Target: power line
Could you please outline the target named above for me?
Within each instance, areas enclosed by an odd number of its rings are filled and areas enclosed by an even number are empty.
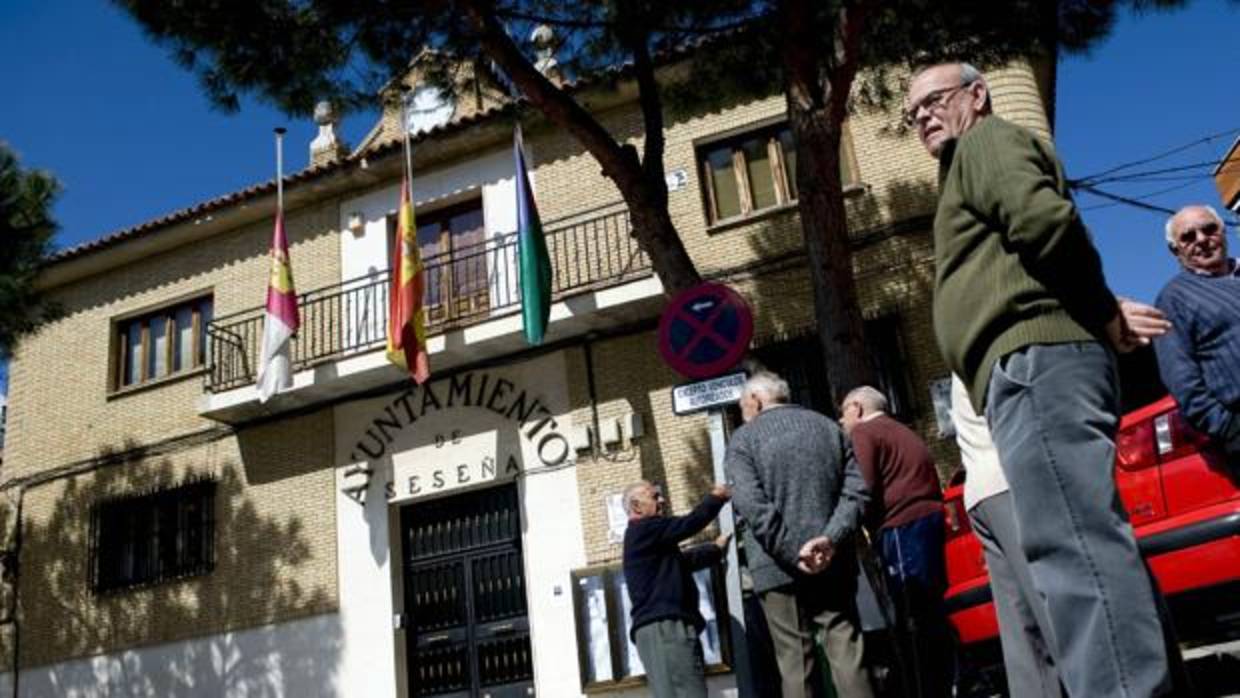
[[[1200,145],[1207,144],[1222,137],[1240,133],[1240,128],[1232,128],[1227,130],[1209,135],[1155,155],[1115,166],[1096,174],[1084,177],[1077,180],[1082,183],[1097,183],[1092,181],[1120,171],[1159,160]]]
[[[1078,184],[1076,188],[1102,198],[1148,211],[1168,215],[1174,215],[1176,210],[1149,203],[1138,198],[1127,197],[1103,190],[1087,184]],[[1233,220],[1228,220],[1224,218],[1223,222],[1227,227],[1240,228],[1240,222]]]
[[[1197,183],[1198,179],[1193,180],[1181,183],[1155,191],[1142,194],[1136,197],[1136,200],[1144,200],[1159,196],[1191,186]],[[1118,205],[1122,202],[1112,201],[1111,203],[1099,204],[1081,208],[1082,211],[1094,210]],[[1090,193],[1096,193],[1091,189],[1085,189]]]
[[[1218,160],[1206,161],[1177,166],[1116,175],[1105,177],[1098,175],[1092,178],[1073,179],[1068,182],[1073,185],[1080,184],[1094,185],[1111,182],[1139,181],[1151,176],[1187,171],[1210,167],[1216,167],[1226,161],[1219,159]],[[1209,173],[1202,176],[1213,176]]]

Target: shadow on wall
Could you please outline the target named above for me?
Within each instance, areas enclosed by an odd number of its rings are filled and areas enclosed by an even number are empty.
[[[21,666],[20,684],[22,696],[146,696],[168,698],[187,696],[312,696],[332,694],[342,646],[338,615],[324,615],[335,603],[321,588],[309,592],[297,578],[310,559],[310,546],[298,517],[277,518],[262,515],[244,493],[238,464],[225,462],[216,469],[214,570],[205,574],[142,588],[97,594],[90,587],[89,558],[92,508],[99,500],[176,487],[189,474],[166,459],[141,461],[134,458],[83,477],[67,479],[50,515],[38,523],[27,522],[23,540]],[[132,649],[102,654],[120,646]]]

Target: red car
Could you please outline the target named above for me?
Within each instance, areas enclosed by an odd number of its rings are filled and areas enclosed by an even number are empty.
[[[1129,412],[1122,418],[1117,439],[1116,482],[1140,546],[1170,606],[1181,641],[1192,642],[1219,639],[1240,630],[1240,463],[1227,464],[1222,453],[1185,422],[1172,398],[1167,396]],[[997,658],[998,627],[980,542],[972,533],[963,503],[963,485],[955,484],[944,493],[947,528],[946,555],[948,586],[944,601],[966,658],[976,665]]]

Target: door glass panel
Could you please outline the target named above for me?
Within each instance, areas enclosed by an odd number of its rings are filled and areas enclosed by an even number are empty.
[[[150,351],[148,355],[148,378],[154,378],[160,377],[168,373],[167,358],[168,345],[167,328],[167,318],[162,315],[151,319],[148,323],[150,338]]]
[[[188,369],[192,367],[194,347],[193,342],[193,309],[187,305],[177,309],[175,313],[175,332],[173,352],[173,371],[179,371]]]
[[[744,141],[742,148],[744,154],[754,210],[759,210],[773,206],[777,203],[773,174],[771,167],[768,140],[765,136]]]

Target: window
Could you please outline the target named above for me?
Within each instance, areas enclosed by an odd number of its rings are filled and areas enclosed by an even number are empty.
[[[207,353],[207,339],[206,326],[212,318],[212,297],[203,297],[116,323],[116,373],[115,388],[120,389],[199,368],[205,364]]]
[[[214,567],[214,505],[216,485],[215,481],[205,480],[148,495],[112,500],[97,504],[92,512],[91,552],[91,586],[95,592],[106,592],[206,573]]]
[[[908,374],[905,365],[907,353],[904,347],[899,327],[899,318],[895,315],[888,315],[865,321],[864,329],[878,383],[875,387],[889,399],[888,413],[902,421],[910,421],[913,417],[913,408],[910,398]]]
[[[622,568],[618,564],[606,567],[581,570],[572,572],[573,598],[578,638],[579,662],[583,690],[588,691],[643,684],[645,671],[630,635],[631,604]],[[726,669],[731,662],[730,633],[727,615],[723,568],[718,565],[695,572],[694,576],[699,592],[699,609],[707,624],[700,636],[707,672],[713,669]]]
[[[795,141],[787,124],[778,124],[699,147],[698,154],[709,222],[714,223],[747,215],[794,202],[797,198],[795,175],[796,169]],[[846,185],[853,182],[853,168],[850,149],[842,146],[840,155],[841,181]]]
[[[807,333],[756,347],[753,353],[760,363],[786,380],[789,385],[791,402],[810,408],[832,417],[838,416],[838,405],[831,402],[831,389],[817,335],[808,330]],[[865,339],[876,376],[875,388],[888,397],[890,415],[904,421],[913,418],[906,359],[907,354],[900,333],[898,315],[886,315],[864,322]]]
[[[419,250],[426,270],[424,304],[429,322],[466,315],[475,310],[485,310],[488,306],[488,276],[485,240],[485,229],[481,198],[476,198],[459,204],[415,215]],[[389,216],[389,250],[395,250],[396,216]]]

